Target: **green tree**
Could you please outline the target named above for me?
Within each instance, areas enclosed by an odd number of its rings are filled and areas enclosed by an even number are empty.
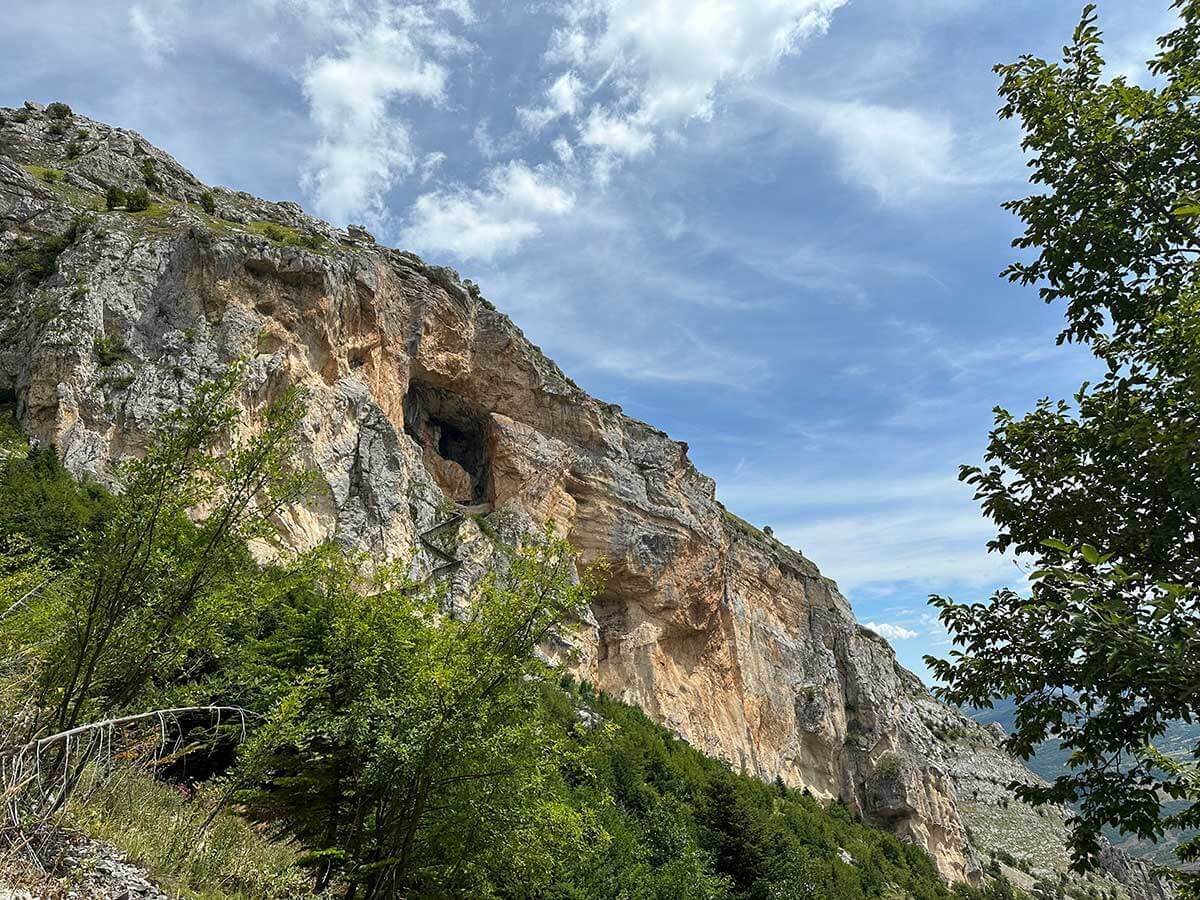
[[[126,193],[120,186],[112,185],[108,187],[106,194],[106,207],[109,211],[125,206],[128,198]]]
[[[321,888],[335,877],[347,881],[349,896],[380,897],[413,893],[425,896],[487,895],[504,885],[544,886],[558,868],[556,860],[582,854],[590,815],[559,800],[552,789],[561,748],[537,712],[542,671],[532,652],[566,616],[578,610],[596,589],[591,575],[575,580],[571,547],[549,532],[513,556],[502,573],[488,574],[465,616],[443,614],[437,595],[388,568],[367,576],[337,553],[321,556],[313,592],[304,601],[311,611],[293,618],[307,633],[312,652],[298,677],[291,677],[272,714],[247,747],[244,777],[256,783],[244,796],[251,809],[312,848]],[[282,648],[294,643],[286,629],[269,640]]]
[[[302,412],[302,396],[289,390],[264,410],[262,427],[241,438],[236,433],[237,414],[233,399],[241,378],[235,369],[199,387],[193,400],[182,410],[165,418],[142,457],[117,471],[124,490],[114,500],[89,504],[88,487],[67,490],[56,468],[36,450],[27,465],[33,473],[8,471],[3,490],[25,509],[32,498],[45,497],[47,508],[63,516],[56,530],[11,512],[9,527],[23,529],[47,551],[56,574],[36,600],[0,622],[0,650],[21,650],[34,654],[36,715],[28,722],[27,741],[141,705],[198,666],[207,632],[204,619],[237,600],[229,592],[253,567],[246,550],[247,541],[272,537],[271,516],[304,492],[307,478],[290,470],[296,425]],[[194,523],[188,513],[198,508],[208,514]]]
[[[144,187],[139,187],[127,193],[125,199],[125,207],[128,212],[139,212],[149,209],[152,201],[149,191]]]
[[[1049,786],[1017,785],[1017,795],[1034,803],[1076,803],[1072,846],[1077,867],[1092,862],[1105,823],[1150,838],[1164,833],[1159,799],[1187,793],[1182,779],[1154,765],[1143,750],[1174,720],[1200,714],[1196,590],[1200,585],[1200,254],[1195,199],[1200,193],[1200,53],[1200,1],[1176,0],[1181,26],[1159,40],[1160,51],[1149,64],[1159,86],[1144,88],[1104,76],[1101,38],[1093,6],[1088,6],[1060,64],[1029,57],[999,68],[1004,116],[1020,118],[1038,194],[1006,204],[1027,226],[1015,246],[1036,251],[1034,259],[1013,264],[1005,273],[1015,281],[1037,285],[1047,302],[1064,301],[1067,326],[1059,340],[1085,341],[1107,368],[1099,384],[1084,384],[1071,403],[1045,400],[1021,419],[999,408],[983,466],[964,466],[961,473],[999,529],[989,549],[1016,552],[1038,562],[1030,597],[1002,590],[986,605],[931,598],[958,647],[948,660],[928,660],[947,700],[985,707],[998,695],[1017,699],[1016,726],[1007,746],[1026,759],[1043,740],[1056,739],[1071,751],[1070,769]]]

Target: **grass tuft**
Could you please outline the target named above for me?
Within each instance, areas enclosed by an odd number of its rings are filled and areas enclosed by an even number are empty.
[[[190,801],[177,789],[136,771],[124,770],[108,778],[91,771],[86,788],[77,792],[68,810],[68,824],[91,837],[112,844],[150,872],[152,876],[184,897],[216,898],[221,897],[286,898],[311,895],[309,879],[296,865],[299,854],[291,845],[272,841],[244,820],[228,812],[218,812],[206,829],[205,825],[217,803],[216,795],[203,791]]]

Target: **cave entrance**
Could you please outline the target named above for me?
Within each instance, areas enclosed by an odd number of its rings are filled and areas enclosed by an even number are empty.
[[[444,389],[414,381],[410,385],[404,404],[404,429],[422,448],[426,466],[446,495],[457,503],[474,504],[486,502],[490,471],[487,447],[488,421],[486,415],[473,407],[461,396]]]

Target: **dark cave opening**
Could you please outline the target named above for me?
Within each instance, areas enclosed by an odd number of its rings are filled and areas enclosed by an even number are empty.
[[[426,463],[435,479],[450,498],[461,503],[481,503],[487,500],[490,473],[487,446],[487,416],[470,405],[466,399],[448,390],[414,381],[410,385],[404,404],[404,429],[425,451]]]

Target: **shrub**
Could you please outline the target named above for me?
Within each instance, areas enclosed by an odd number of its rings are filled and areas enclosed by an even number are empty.
[[[50,118],[62,120],[63,119],[69,119],[72,115],[72,111],[69,105],[57,101],[47,105],[46,112]]]
[[[108,188],[106,195],[106,209],[113,210],[125,206],[128,199],[126,192],[120,187],[113,185]]]
[[[67,151],[67,155],[69,159],[74,159],[78,157],[82,154],[83,148],[81,144],[78,140],[73,140],[68,144]]]
[[[47,169],[41,173],[41,178],[45,183],[52,184],[57,183],[61,178],[61,174],[59,171],[52,169]]]
[[[31,111],[27,108],[23,107],[13,112],[13,121],[20,123],[27,123],[31,117]]]
[[[143,178],[147,187],[152,191],[162,191],[162,183],[156,169],[156,161],[152,158],[147,158],[143,160],[142,166]]]
[[[37,284],[56,272],[58,256],[74,243],[84,222],[76,218],[62,234],[46,237],[38,241],[19,239],[15,250],[0,259],[0,289],[21,281],[28,285]]]
[[[200,204],[202,208],[208,215],[216,215],[216,202],[214,194],[210,191],[204,191],[200,197]]]
[[[96,339],[94,343],[94,350],[101,366],[109,367],[123,361],[127,355],[127,348],[122,338],[118,336],[111,336],[105,335]]]
[[[302,234],[294,229],[289,227],[270,222],[264,223],[253,223],[251,227],[253,231],[266,237],[272,241],[286,246],[300,247],[316,251],[323,249],[324,241],[320,236],[312,234]]]
[[[142,186],[126,194],[125,208],[128,212],[137,212],[144,211],[150,208],[151,204],[151,197],[148,190]]]
[[[67,127],[65,123],[61,121],[54,121],[48,126],[48,131],[51,135],[60,136],[66,133]]]

